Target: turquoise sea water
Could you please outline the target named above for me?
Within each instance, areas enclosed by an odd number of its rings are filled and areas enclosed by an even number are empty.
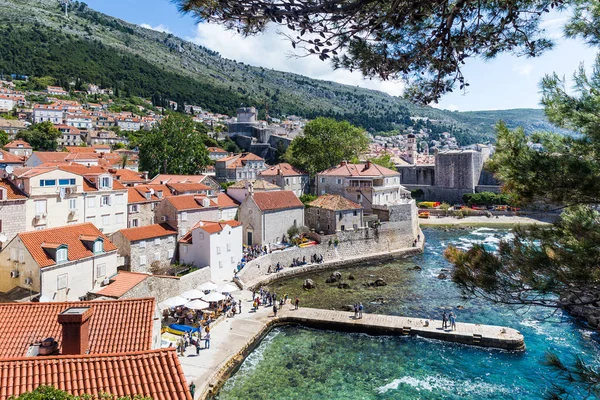
[[[561,313],[550,315],[544,310],[533,308],[518,311],[477,299],[465,299],[459,289],[450,281],[437,278],[442,269],[450,268],[442,253],[448,244],[466,248],[476,241],[481,241],[492,247],[509,232],[505,230],[480,228],[447,232],[437,229],[426,229],[427,245],[424,254],[400,262],[367,268],[376,276],[379,267],[389,273],[389,268],[396,268],[398,276],[402,276],[397,286],[391,285],[385,291],[387,303],[383,306],[367,304],[366,311],[420,317],[439,317],[444,307],[453,307],[459,321],[511,326],[524,334],[527,348],[525,352],[508,352],[447,343],[415,337],[393,337],[321,331],[297,327],[278,328],[269,334],[222,389],[218,398],[224,399],[541,399],[549,383],[556,379],[551,370],[542,364],[545,352],[551,349],[568,362],[577,353],[596,365],[600,359],[600,349],[596,336]],[[356,291],[357,299],[366,303],[373,294]],[[421,272],[405,270],[412,265],[421,265]]]

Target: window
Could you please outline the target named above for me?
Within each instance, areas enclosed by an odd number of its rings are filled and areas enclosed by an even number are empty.
[[[131,222],[131,227],[137,227],[139,226],[139,222],[138,219],[133,219]]]
[[[146,242],[144,241],[140,241],[139,243],[139,247],[141,248],[145,248],[146,246]]]
[[[23,249],[19,249],[18,254],[18,260],[20,263],[24,263],[25,262],[24,257],[25,259],[25,251]]]
[[[343,225],[341,225],[341,231],[345,231],[345,226]]]
[[[231,250],[231,244],[229,243],[227,243],[226,248],[227,252],[230,252]]]
[[[104,250],[103,245],[103,241],[99,240],[98,239],[95,243],[94,241],[94,247],[93,249],[94,253],[102,253]]]
[[[88,202],[87,204],[89,208],[94,208],[95,206],[95,197],[88,197]]]
[[[40,180],[40,185],[41,187],[45,187],[56,186],[56,180],[54,179],[45,179]]]
[[[73,178],[69,179],[59,179],[59,186],[65,186],[74,185],[76,184],[76,180]]]
[[[10,253],[10,260],[17,261],[18,257],[17,253],[17,249],[15,248],[11,248]]]
[[[123,200],[124,196],[122,195],[116,195],[115,197],[115,201],[116,205],[121,205],[123,204]]]
[[[361,202],[362,198],[363,197],[359,194],[357,194],[357,201],[360,202]]]
[[[67,288],[68,280],[68,274],[62,274],[57,277],[57,290],[59,290]]]
[[[181,220],[183,221],[187,221],[187,212],[182,212],[181,215]]]
[[[289,179],[290,178],[286,178],[285,180],[285,184],[288,185],[290,184]]]
[[[158,246],[159,244],[160,246],[160,238],[155,238],[154,241],[154,245]]]
[[[174,250],[171,249],[170,251],[169,249],[167,255],[169,259],[172,259],[174,254]]]
[[[325,178],[323,177],[321,177],[320,180],[321,183],[324,183],[325,182]]]
[[[95,224],[95,216],[87,216],[86,218],[86,222],[88,222],[94,224]]]
[[[169,236],[168,239],[168,243],[172,243],[174,242],[174,238],[173,236]]]
[[[34,202],[35,206],[35,210],[36,214],[42,214],[46,213],[47,200],[38,200]]]
[[[321,195],[324,195],[326,193],[325,190],[321,190]]]
[[[101,203],[100,205],[101,207],[106,206],[110,206],[111,204],[111,196],[109,195],[105,196],[101,196]]]
[[[188,247],[189,246],[185,245],[183,247],[183,253],[186,254],[188,253]]]
[[[336,181],[338,185],[341,185],[342,183],[342,179],[339,179],[339,177]]]
[[[115,214],[115,223],[118,225],[122,224],[124,220],[124,214],[122,213],[117,213],[119,214]]]
[[[223,268],[223,261],[219,261],[219,268]]]
[[[217,246],[216,249],[216,254],[221,254],[221,250],[220,246]]]
[[[130,212],[133,213],[137,213],[138,211],[138,205],[136,204],[134,204],[130,206]]]
[[[70,198],[69,201],[69,210],[72,211],[76,210],[77,209],[76,202],[77,199],[75,198]]]
[[[68,260],[67,248],[58,248],[56,252],[56,263],[65,262]]]
[[[102,177],[100,183],[100,187],[103,188],[110,188],[111,186],[111,178],[109,177]]]
[[[231,257],[230,260],[231,264],[235,264],[235,260],[234,257]]]
[[[161,257],[160,252],[155,252],[154,255],[154,261],[160,261],[161,259]]]
[[[140,256],[139,260],[139,264],[142,265],[146,265],[147,259],[146,261],[146,256],[144,255],[142,256]]]
[[[106,264],[99,264],[97,267],[96,274],[96,278],[101,278],[106,276]]]
[[[353,216],[357,216],[357,212],[355,209],[353,212]]]
[[[103,226],[107,226],[110,225],[110,215],[102,215],[102,224]]]

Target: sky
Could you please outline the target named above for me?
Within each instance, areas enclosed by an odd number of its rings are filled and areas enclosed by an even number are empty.
[[[365,80],[360,73],[333,69],[329,63],[321,61],[316,57],[295,58],[290,43],[277,34],[277,27],[271,27],[263,34],[248,38],[244,38],[215,24],[197,23],[191,16],[180,14],[174,4],[167,0],[85,0],[90,7],[106,14],[152,29],[168,32],[218,52],[224,57],[248,64],[305,75],[313,78],[333,81],[383,91],[395,96],[402,95],[403,83],[396,81]],[[545,74],[554,72],[569,78],[582,62],[590,70],[596,54],[595,50],[576,40],[561,39],[561,27],[566,19],[564,15],[551,13],[542,24],[550,36],[556,39],[556,47],[537,58],[518,57],[507,54],[488,61],[474,59],[468,60],[463,72],[470,85],[466,93],[458,91],[444,96],[439,103],[433,106],[454,111],[489,110],[520,108],[541,108],[540,103],[539,83]]]

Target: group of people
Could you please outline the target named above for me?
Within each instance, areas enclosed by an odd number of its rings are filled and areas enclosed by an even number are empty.
[[[196,350],[196,354],[198,355],[201,349],[209,349],[210,347],[211,334],[210,333],[210,326],[205,326],[203,329],[199,327],[195,334],[187,332],[177,341],[177,353],[181,356],[185,356],[186,349],[190,346],[194,346]],[[202,333],[204,330],[204,334]]]
[[[354,311],[354,318],[357,319],[362,318],[363,316],[363,312],[364,308],[362,302],[358,302],[360,303],[356,303],[353,305]]]
[[[269,265],[267,272],[268,273],[275,273],[280,271],[283,270],[283,267],[280,262],[278,262],[275,267],[274,269],[272,265]]]
[[[452,330],[456,330],[456,318],[453,312],[451,310],[449,314],[445,311],[444,312],[442,318],[442,329],[446,329],[450,326],[451,331]]]

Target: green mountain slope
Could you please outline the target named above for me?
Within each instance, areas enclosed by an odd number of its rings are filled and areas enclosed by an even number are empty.
[[[14,73],[36,76],[52,76],[62,81],[81,80],[119,88],[122,93],[150,97],[157,94],[175,101],[197,104],[211,111],[233,115],[239,104],[255,105],[263,111],[268,107],[270,115],[277,116],[295,114],[310,118],[320,115],[346,119],[373,132],[404,128],[412,125],[411,117],[427,117],[434,121],[438,128],[452,132],[462,144],[494,140],[493,125],[498,116],[510,117],[509,126],[524,125],[528,131],[535,129],[549,129],[550,125],[539,110],[509,110],[517,113],[491,112],[454,113],[415,105],[402,98],[390,96],[381,92],[309,78],[299,75],[246,65],[222,58],[218,53],[168,34],[146,29],[92,10],[83,3],[74,3],[67,19],[56,0],[0,0],[0,73]]]

